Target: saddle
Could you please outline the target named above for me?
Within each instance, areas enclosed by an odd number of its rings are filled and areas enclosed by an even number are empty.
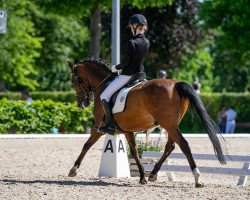
[[[111,99],[111,103],[112,109],[113,114],[118,113],[123,111],[125,107],[127,96],[130,90],[131,90],[140,83],[142,82],[146,82],[146,74],[143,72],[138,72],[140,73],[133,74],[127,84],[125,85],[112,95]]]
[[[144,82],[148,80],[146,80],[146,76],[145,72],[139,72],[137,73],[132,75],[130,79],[126,85],[124,86],[130,87],[139,83],[140,82]]]

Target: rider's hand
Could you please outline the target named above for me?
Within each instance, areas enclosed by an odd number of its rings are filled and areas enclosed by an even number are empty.
[[[116,65],[112,65],[111,70],[113,72],[117,72],[119,70],[116,69]]]

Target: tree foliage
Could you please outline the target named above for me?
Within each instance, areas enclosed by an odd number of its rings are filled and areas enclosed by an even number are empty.
[[[8,12],[8,27],[6,35],[0,35],[0,43],[1,47],[0,52],[0,70],[1,68],[0,79],[4,80],[7,84],[7,88],[11,90],[21,90],[25,88],[32,90],[67,90],[71,89],[70,74],[65,62],[70,59],[72,60],[76,59],[78,61],[87,56],[87,50],[86,45],[88,45],[89,34],[87,28],[77,19],[71,17],[61,16],[54,14],[45,13],[41,8],[30,0],[19,1],[17,0],[12,1],[0,0],[1,4]]]
[[[9,0],[0,0],[0,5],[8,11],[7,33],[3,35],[0,35],[0,61],[0,79],[6,81],[12,88],[25,87],[30,89],[34,89],[38,84],[36,81],[31,79],[29,75],[35,75],[37,71],[35,67],[35,59],[40,56],[39,48],[41,50],[43,38],[35,35],[35,28],[34,23],[31,19],[32,15],[36,8],[32,3],[26,0],[21,1],[17,0],[7,1]]]
[[[99,4],[102,5],[102,9],[106,9],[106,8],[110,9],[112,1],[100,0],[32,0],[35,2],[47,11],[51,11],[50,12],[69,16],[69,15],[77,17],[89,16],[90,14],[91,9],[95,6]]]
[[[184,81],[193,84],[194,79],[198,77],[201,84],[201,88],[202,92],[211,92],[213,87],[217,82],[218,84],[219,79],[213,77],[213,71],[214,67],[213,62],[214,61],[207,47],[208,43],[209,42],[205,40],[204,42],[200,43],[196,49],[194,50],[187,48],[185,53],[181,61],[179,68],[176,68],[174,72],[173,78],[179,81]]]
[[[100,48],[101,26],[101,9],[106,9],[110,7],[112,1],[96,0],[91,1],[87,0],[70,0],[72,1],[66,0],[52,0],[48,1],[40,0],[33,0],[36,2],[46,11],[59,14],[65,16],[73,16],[77,19],[84,18],[89,20],[83,20],[88,22],[88,27],[90,31],[89,54],[91,56],[99,57]]]
[[[138,13],[144,14],[148,18],[149,29],[146,34],[151,43],[149,55],[145,63],[146,71],[149,78],[155,78],[157,70],[164,69],[168,72],[169,78],[186,81],[191,83],[194,77],[199,77],[205,91],[244,91],[250,83],[250,67],[249,34],[250,26],[249,22],[250,13],[247,6],[247,0],[240,0],[236,2],[232,0],[220,0],[208,1],[198,4],[196,0],[185,1],[181,0],[151,0],[147,1],[135,0],[121,0],[121,54],[123,58],[126,41],[131,37],[131,32],[125,28],[131,15]],[[19,90],[23,88],[45,90],[67,90],[71,88],[69,71],[64,61],[69,59],[77,62],[89,55],[99,55],[92,52],[98,51],[97,40],[101,38],[100,45],[100,57],[110,63],[111,41],[111,1],[97,0],[14,0],[10,1],[0,0],[1,8],[8,10],[8,30],[6,35],[0,35],[0,71],[0,79],[5,80],[9,90]],[[99,16],[101,10],[101,22],[91,19],[95,16]],[[94,36],[99,34],[100,28],[102,29],[100,37]],[[95,48],[88,48],[96,44]],[[93,10],[97,11],[93,16]],[[100,10],[96,9],[99,5]]]
[[[167,5],[171,5],[172,4],[172,0],[149,0],[145,1],[139,0],[124,0],[123,2],[122,0],[122,5],[127,4],[131,5],[133,7],[137,7],[139,9],[144,9],[148,7],[157,7],[159,8]]]
[[[200,10],[200,14],[201,18],[204,22],[204,26],[210,35],[214,35],[214,45],[211,46],[211,53],[215,60],[214,64],[216,67],[214,71],[214,76],[220,77],[220,83],[214,88],[218,91],[224,90],[229,91],[244,91],[250,82],[250,49],[249,45],[250,41],[250,25],[249,21],[250,15],[249,6],[248,8],[249,0],[241,0],[237,1],[229,0],[215,0],[213,1],[206,1],[201,4]]]
[[[122,7],[121,12],[121,54],[122,56],[125,48],[126,41],[131,38],[130,30],[125,29],[130,17],[137,12],[145,15],[148,21],[149,29],[146,34],[151,43],[149,53],[149,55],[145,64],[147,75],[152,78],[155,78],[156,71],[160,69],[165,69],[171,77],[175,69],[179,67],[183,55],[187,47],[194,48],[201,39],[202,37],[201,31],[196,21],[197,11],[197,5],[196,1],[185,1],[177,0],[167,2],[168,4],[161,7],[143,7],[144,9],[140,10],[141,6],[133,7],[128,4]],[[102,44],[106,49],[102,48],[101,55],[106,56],[107,52],[111,50],[107,48],[110,43],[111,33],[109,28],[111,21],[111,13],[107,11],[103,16],[103,34],[106,37],[103,37]]]
[[[42,43],[41,56],[35,60],[38,67],[38,75],[34,78],[40,83],[38,89],[39,90],[68,90],[72,88],[70,80],[70,71],[66,63],[67,60],[77,60],[74,62],[77,62],[85,57],[88,53],[86,46],[88,46],[89,35],[88,31],[79,20],[77,20],[71,17],[63,17],[53,14],[48,14],[44,16],[42,12],[39,18],[35,19],[35,24],[37,32],[39,36],[44,38],[44,42]]]

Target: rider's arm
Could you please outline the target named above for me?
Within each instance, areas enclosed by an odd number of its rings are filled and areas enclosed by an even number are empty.
[[[135,50],[135,47],[132,41],[130,41],[132,40],[128,41],[126,48],[125,57],[124,61],[116,66],[116,69],[119,70],[125,67],[130,64],[132,57],[133,54]]]

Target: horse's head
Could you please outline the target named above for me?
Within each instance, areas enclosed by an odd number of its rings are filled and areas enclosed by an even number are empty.
[[[83,108],[88,107],[90,104],[91,99],[92,87],[87,79],[83,79],[85,78],[81,76],[80,75],[78,71],[78,65],[75,65],[75,66],[70,62],[68,60],[68,66],[70,67],[72,76],[71,77],[71,81],[74,88],[76,92],[76,96],[78,107]]]
[[[94,94],[97,89],[101,89],[105,82],[109,80],[112,76],[108,76],[112,74],[112,73],[110,69],[108,67],[104,62],[100,60],[90,59],[86,59],[82,61],[81,61],[76,65],[74,65],[70,62],[68,62],[68,65],[71,70],[71,75],[72,73],[71,80],[72,84],[76,92],[76,97],[78,105],[80,108],[84,108],[89,106],[90,104],[92,91]]]

